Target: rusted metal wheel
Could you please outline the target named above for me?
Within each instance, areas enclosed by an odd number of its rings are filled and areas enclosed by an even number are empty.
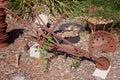
[[[97,68],[101,70],[107,70],[109,68],[110,64],[109,60],[108,59],[104,57],[102,57],[98,58],[98,59],[95,63]]]
[[[116,42],[114,38],[113,38],[111,34],[105,31],[97,31],[92,34],[91,35],[89,41],[89,43],[88,48],[91,53],[94,53],[99,50],[99,51],[108,53],[109,52],[114,52],[116,49]]]

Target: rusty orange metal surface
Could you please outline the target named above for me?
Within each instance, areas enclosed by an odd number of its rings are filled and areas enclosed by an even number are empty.
[[[114,52],[116,49],[116,42],[114,38],[113,38],[111,34],[105,31],[97,31],[93,33],[90,35],[90,36],[88,48],[91,53],[95,53],[97,51],[109,53],[110,52]]]

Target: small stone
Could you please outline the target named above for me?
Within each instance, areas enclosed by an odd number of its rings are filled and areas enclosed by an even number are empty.
[[[62,74],[61,72],[61,76],[64,76],[63,72]]]
[[[41,15],[37,15],[41,18],[42,21],[41,21],[37,19],[36,18],[35,23],[38,23],[39,25],[39,21],[41,25],[45,25],[43,24],[48,25],[46,24],[50,21],[49,20],[48,16],[44,14],[39,14]]]
[[[72,70],[76,68],[75,67],[71,67]]]
[[[66,70],[65,73],[70,73],[70,71],[68,70]]]
[[[14,79],[12,80],[25,80],[25,77],[23,76],[16,76],[12,78]]]

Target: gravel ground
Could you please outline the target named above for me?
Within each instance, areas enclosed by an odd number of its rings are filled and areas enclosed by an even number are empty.
[[[45,70],[43,64],[42,65],[43,61],[42,60],[33,58],[29,56],[29,53],[26,53],[24,50],[25,42],[26,44],[27,40],[28,39],[24,38],[27,34],[30,34],[30,32],[27,32],[27,28],[23,27],[24,26],[17,22],[12,22],[15,24],[11,24],[11,21],[13,20],[8,20],[8,30],[7,30],[10,35],[12,35],[11,38],[11,43],[9,46],[0,49],[0,80],[102,80],[102,79],[91,75],[93,74],[93,73],[96,68],[94,64],[92,62],[85,60],[81,62],[80,66],[75,69],[70,66],[72,62],[73,59],[69,57],[65,60],[63,55],[58,56],[58,58],[53,58],[49,64],[49,68],[45,73]],[[118,41],[118,46],[116,51],[114,53],[104,54],[104,53],[100,55],[106,56],[109,60],[111,64],[111,68],[105,80],[120,80],[120,44]],[[16,66],[16,55],[20,55],[19,60],[19,66]],[[85,48],[86,47],[85,45],[86,43],[81,42],[82,46],[83,44]],[[49,53],[48,52],[48,56],[53,56],[53,54]],[[17,32],[16,34],[14,33]]]

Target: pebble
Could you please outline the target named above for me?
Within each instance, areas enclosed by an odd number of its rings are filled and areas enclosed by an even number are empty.
[[[64,76],[64,73],[61,73],[61,76]]]

